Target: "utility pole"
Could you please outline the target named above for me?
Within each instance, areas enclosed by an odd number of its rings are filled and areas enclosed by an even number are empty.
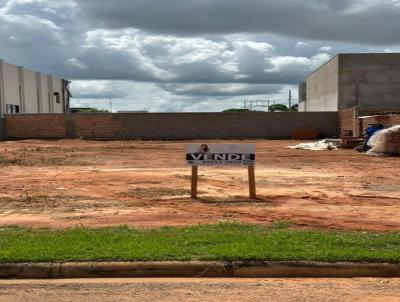
[[[290,88],[289,93],[289,111],[292,111],[292,92]]]
[[[110,113],[112,113],[113,107],[112,100],[111,96],[109,99]]]

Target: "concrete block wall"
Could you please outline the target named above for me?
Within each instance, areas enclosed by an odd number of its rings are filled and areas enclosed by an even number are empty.
[[[336,56],[318,69],[308,77],[304,88],[306,91],[306,101],[299,109],[299,111],[319,112],[320,111],[337,111],[339,104],[339,57]]]
[[[157,113],[149,114],[145,113],[107,114],[98,113],[74,114],[33,114],[5,115],[7,133],[7,137],[11,139],[34,138],[73,138],[102,139],[132,139],[165,140],[204,139],[268,139],[290,139],[295,129],[314,129],[326,137],[334,137],[338,135],[338,114],[334,112],[283,112],[281,113]]]
[[[365,54],[339,54],[339,68],[340,72],[339,77],[340,87],[339,91],[340,93],[339,98],[342,108],[347,108],[359,105],[361,111],[374,111],[378,112],[399,111],[400,107],[400,53],[381,53],[377,54],[371,53]]]
[[[400,112],[400,53],[373,53],[351,54],[339,54],[323,65],[309,76],[306,80],[306,102],[300,106],[299,110],[304,111],[335,111],[358,106],[360,111],[369,112]]]
[[[298,111],[301,112],[305,112],[306,110],[306,102],[304,101],[300,102],[299,101],[298,107]]]

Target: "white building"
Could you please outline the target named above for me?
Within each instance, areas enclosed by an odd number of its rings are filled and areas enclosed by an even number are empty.
[[[32,71],[23,67],[10,64],[0,59],[0,118],[5,114],[14,113],[61,113],[69,111],[70,102],[69,81],[53,76],[45,75],[39,72]]]

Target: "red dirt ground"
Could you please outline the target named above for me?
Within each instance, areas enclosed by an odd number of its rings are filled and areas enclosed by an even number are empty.
[[[186,142],[153,142],[131,141],[96,142],[76,140],[45,141],[31,140],[11,142],[0,142],[0,226],[13,225],[36,227],[107,226],[124,224],[141,227],[176,226],[225,221],[237,221],[267,225],[275,221],[289,221],[300,227],[308,227],[334,229],[338,228],[385,231],[400,229],[400,180],[399,176],[400,158],[374,158],[359,154],[351,150],[329,151],[310,151],[290,150],[285,147],[298,143],[294,141],[241,141],[256,144],[258,157],[256,169],[258,200],[248,200],[246,168],[200,167],[200,200],[190,199],[190,167],[185,166],[184,155]],[[212,141],[222,143],[227,141]]]
[[[0,280],[0,301],[5,302],[23,302],[30,301],[53,302],[69,302],[73,301],[90,302],[94,301],[111,302],[117,301],[122,302],[152,302],[156,301],[171,302],[183,301],[188,302],[217,302],[221,301],[238,302],[263,302],[267,301],[282,302],[300,301],[307,302],[400,302],[400,279],[355,278],[339,279],[313,279],[309,278],[299,279],[288,278],[284,279],[264,279],[234,278],[225,279],[217,278],[210,279],[182,278],[154,278],[148,279],[136,278],[134,279],[75,279],[53,280]]]

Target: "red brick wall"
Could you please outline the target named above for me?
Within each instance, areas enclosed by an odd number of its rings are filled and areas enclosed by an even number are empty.
[[[119,134],[129,130],[121,121],[116,118],[116,115],[96,113],[94,114],[75,114],[72,116],[74,127],[75,135],[76,137],[93,138],[112,138]]]
[[[354,107],[352,108],[344,109],[340,111],[340,131],[341,135],[342,135],[349,132],[350,131],[352,132],[351,136],[358,136],[357,125],[356,109]]]
[[[6,136],[5,131],[5,120],[2,118],[0,118],[0,141],[5,139]]]
[[[16,114],[14,115],[6,115],[5,120],[6,136],[12,138],[66,138],[66,131],[65,114]]]
[[[386,129],[396,125],[400,125],[400,114],[392,114],[394,115],[389,115],[374,117],[368,118],[363,120],[363,126],[364,130],[369,127],[367,126],[372,123],[379,123],[384,125]]]
[[[189,113],[119,114],[85,113],[71,114],[28,114],[6,115],[6,136],[11,139],[60,138],[78,138],[131,139],[166,140],[199,139],[211,139],[215,138],[228,139],[255,138],[286,139],[291,138],[294,130],[301,129],[314,129],[324,137],[336,137],[338,133],[338,116],[336,112],[297,112],[263,113]]]

